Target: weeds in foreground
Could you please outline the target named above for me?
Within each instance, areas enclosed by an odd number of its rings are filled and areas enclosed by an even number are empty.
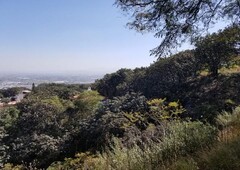
[[[197,121],[193,122],[179,121],[172,121],[168,123],[165,128],[165,132],[160,143],[153,142],[143,148],[136,145],[130,149],[123,146],[119,139],[115,139],[113,146],[102,153],[99,153],[94,155],[90,153],[81,153],[76,155],[76,159],[69,158],[64,161],[53,164],[48,169],[50,170],[79,169],[89,170],[93,169],[100,170],[152,170],[156,169],[173,170],[195,170],[199,169],[206,170],[240,170],[240,138],[239,131],[240,123],[239,119],[240,113],[240,107],[238,107],[231,113],[227,113],[225,112],[217,117],[217,121],[220,127],[221,132],[211,125]]]
[[[124,147],[118,139],[115,139],[114,144],[111,148],[107,149],[106,152],[99,154],[95,156],[88,155],[87,157],[83,154],[80,158],[78,154],[75,159],[70,159],[66,160],[64,164],[58,163],[49,168],[50,170],[55,169],[62,169],[66,168],[66,165],[74,169],[78,168],[82,169],[121,170],[144,170],[161,169],[165,169],[173,163],[177,161],[179,157],[186,156],[201,149],[211,146],[216,139],[217,132],[215,128],[207,124],[198,121],[192,122],[171,121],[167,125],[164,130],[165,132],[162,138],[161,142],[157,143],[153,142],[149,144],[143,148],[137,145],[131,148]],[[85,156],[84,162],[82,161]]]

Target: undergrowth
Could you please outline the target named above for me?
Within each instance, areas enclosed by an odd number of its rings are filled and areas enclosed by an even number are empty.
[[[104,152],[95,154],[90,152],[80,153],[75,156],[75,158],[67,158],[62,162],[56,162],[49,167],[48,170],[53,170],[78,169],[89,170],[93,169],[100,170],[156,170],[154,169],[163,170],[240,170],[240,132],[239,134],[240,127],[240,107],[237,107],[232,113],[224,112],[216,118],[217,125],[216,127],[199,121],[181,121],[179,120],[167,121],[163,123],[164,133],[160,141],[156,142],[152,142],[147,145],[139,145],[135,144],[132,148],[127,148],[122,144],[120,139],[114,138],[114,143],[110,148],[106,148]],[[20,170],[25,168],[18,166],[16,168],[8,164],[5,168],[5,170],[14,169],[14,168]]]

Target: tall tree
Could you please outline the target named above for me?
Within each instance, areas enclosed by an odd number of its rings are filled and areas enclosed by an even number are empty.
[[[209,28],[210,24],[213,24],[219,17],[229,19],[236,23],[239,23],[240,15],[240,0],[116,0],[114,3],[124,11],[131,15],[133,20],[127,24],[130,28],[140,32],[153,32],[157,38],[163,38],[163,39],[159,46],[155,48],[151,51],[151,54],[160,57],[167,54],[172,50],[169,50],[178,46],[184,41],[188,38],[192,39],[205,31]]]
[[[239,55],[240,49],[240,26],[234,25],[225,29],[207,36],[199,38],[196,42],[196,47],[195,54],[197,62],[201,65],[206,65],[213,76],[216,77],[218,76],[218,69],[229,61],[233,57],[237,57],[235,56]]]

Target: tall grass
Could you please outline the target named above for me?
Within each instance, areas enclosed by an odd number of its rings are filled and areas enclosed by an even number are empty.
[[[197,169],[210,170],[240,170],[240,107],[236,107],[232,113],[224,112],[217,117],[217,122],[220,126],[219,135],[218,141],[210,148],[206,148],[202,151],[198,151],[196,155],[192,155],[178,160],[171,165],[168,169],[189,169],[189,168],[193,170]]]
[[[220,131],[219,132],[219,141],[216,145],[216,146],[211,148],[210,150],[206,150],[206,151],[200,154],[202,155],[198,158],[199,164],[202,169],[211,170],[239,170],[240,168],[240,107],[238,107],[234,109],[232,113],[224,112],[220,115],[217,117],[217,121],[219,125],[220,125],[222,130]]]
[[[216,119],[217,122],[220,127],[219,136],[220,141],[225,142],[232,141],[230,140],[239,136],[240,136],[240,106],[234,109],[232,113],[226,112],[221,113],[223,114],[218,115],[218,117]]]
[[[143,170],[164,169],[168,169],[166,168],[180,157],[187,155],[209,146],[215,141],[216,137],[216,129],[208,124],[204,124],[200,122],[185,122],[176,121],[169,123],[166,127],[164,136],[162,138],[161,142],[157,143],[152,142],[151,144],[142,148],[137,145],[131,148],[126,148],[122,146],[120,140],[115,140],[115,144],[112,148],[101,154],[100,153],[94,163],[91,159],[87,159],[84,163],[84,167],[91,167],[92,169],[121,170]]]
[[[198,160],[198,164],[201,169],[210,170],[239,170],[240,168],[240,138],[238,137],[236,138],[231,140],[226,143],[227,142],[221,142],[219,143],[214,147],[209,150],[205,150],[207,151],[201,153],[200,155],[202,155],[196,160]]]

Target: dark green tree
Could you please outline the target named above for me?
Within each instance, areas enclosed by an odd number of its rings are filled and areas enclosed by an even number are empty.
[[[219,31],[218,33],[214,33],[205,37],[203,37],[199,38],[196,42],[196,46],[195,55],[197,59],[197,63],[200,65],[206,65],[213,76],[216,77],[218,76],[218,69],[222,66],[226,64],[230,61],[232,57],[236,57],[239,53],[240,33],[240,26],[236,25],[234,25],[229,27],[224,30]]]
[[[34,82],[32,85],[32,91],[35,92],[35,89],[36,87]]]
[[[100,94],[109,98],[113,98],[115,96],[120,96],[126,94],[127,91],[129,91],[129,87],[127,83],[129,82],[132,76],[133,72],[132,70],[128,69],[121,69],[116,72],[111,74],[107,74],[101,79],[96,81],[95,83],[95,87]]]
[[[117,96],[122,96],[130,92],[141,93],[148,98],[154,98],[152,97],[162,98],[166,97],[170,98],[175,93],[179,90],[180,86],[185,82],[191,77],[195,76],[196,70],[195,59],[193,50],[187,50],[178,53],[167,58],[161,59],[154,63],[148,67],[144,68],[137,68],[133,70],[121,69],[116,72],[111,74],[107,74],[104,78],[99,80],[95,82],[95,87],[99,93],[106,97],[111,99]]]
[[[192,38],[202,33],[208,29],[210,25],[217,21],[220,17],[226,19],[230,19],[234,22],[239,22],[240,10],[240,0],[184,0],[121,0],[116,0],[115,4],[128,14],[132,16],[133,20],[127,24],[132,29],[134,29],[139,32],[153,32],[156,38],[163,38],[163,39],[159,46],[152,50],[151,54],[161,57],[161,55],[166,55],[170,51],[169,49],[176,47],[188,38]]]
[[[56,97],[51,98],[53,99],[48,99],[40,101],[29,101],[22,104],[22,108],[25,108],[24,111],[20,109],[21,113],[17,120],[15,120],[13,126],[10,127],[7,132],[9,135],[3,138],[3,144],[7,146],[7,155],[10,163],[19,164],[22,162],[26,163],[26,164],[34,162],[35,166],[40,167],[46,166],[59,156],[60,152],[60,148],[64,138],[65,133],[66,133],[63,127],[63,119],[61,115],[60,111],[64,111],[61,108],[61,104]],[[5,122],[9,124],[8,118]]]
[[[21,87],[13,87],[11,88],[5,89],[1,89],[0,92],[2,95],[2,96],[6,98],[15,96],[21,92],[21,91],[25,89]]]
[[[75,111],[73,115],[71,115],[73,119],[75,119],[74,121],[86,118],[94,113],[98,107],[100,103],[100,102],[103,98],[102,95],[101,97],[97,91],[86,91],[82,93],[78,96],[78,97],[74,102],[75,107]]]
[[[167,97],[168,99],[175,100],[174,96],[176,92],[178,92],[183,84],[185,82],[191,77],[193,77],[196,71],[195,70],[195,59],[193,51],[189,50],[184,51],[167,58],[161,59],[156,62],[149,67],[148,68],[146,74],[145,82],[144,87],[145,85],[145,91],[143,91],[143,93],[146,97],[151,98],[163,98]]]
[[[6,131],[3,126],[0,125],[0,168],[2,168],[4,163],[7,161],[7,154],[6,152],[7,148],[2,141],[2,140],[6,135],[7,137]]]

